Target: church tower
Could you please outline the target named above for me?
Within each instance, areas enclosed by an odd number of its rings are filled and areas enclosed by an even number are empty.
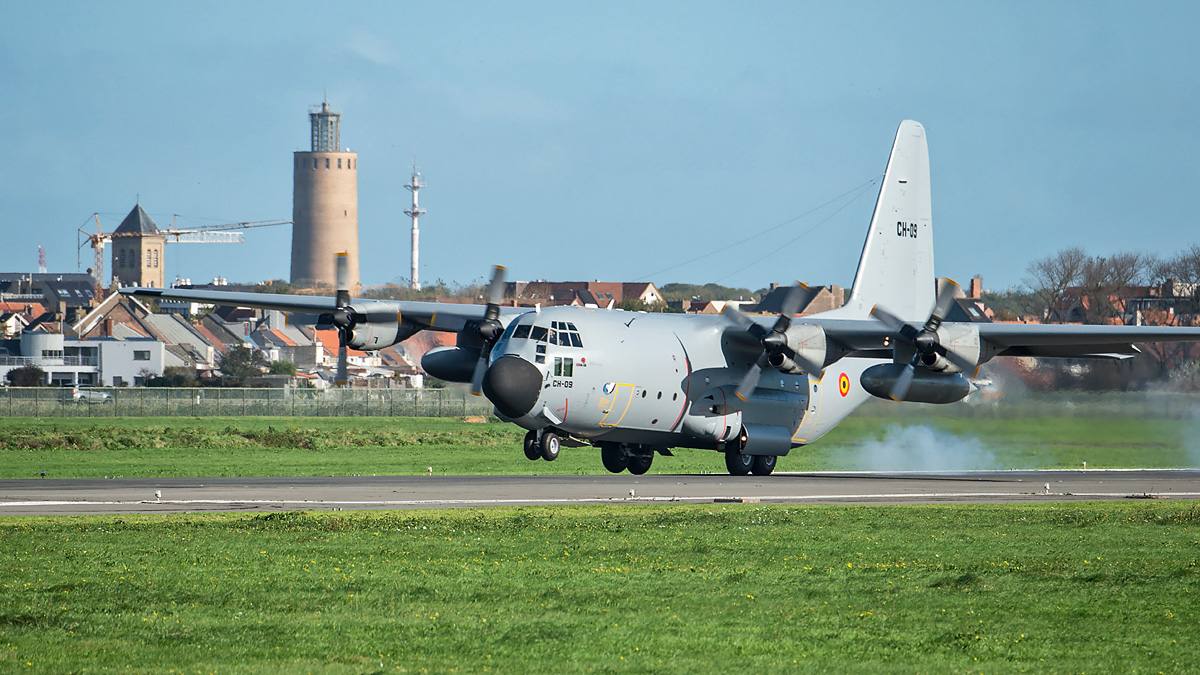
[[[162,288],[164,284],[164,259],[165,236],[138,203],[112,234],[112,257],[111,266],[113,282],[120,286],[134,286]]]

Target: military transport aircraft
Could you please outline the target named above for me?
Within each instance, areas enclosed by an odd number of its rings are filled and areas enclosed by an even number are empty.
[[[603,465],[611,472],[646,473],[656,453],[670,456],[672,448],[700,448],[723,452],[731,475],[770,475],[781,455],[820,438],[871,396],[928,403],[950,403],[966,397],[980,365],[997,356],[1127,358],[1138,351],[1133,342],[1200,341],[1200,328],[953,323],[943,320],[958,289],[950,282],[939,287],[935,279],[928,154],[924,127],[907,120],[899,126],[848,301],[839,309],[797,319],[794,315],[811,293],[803,284],[792,288],[778,317],[751,317],[732,310],[721,316],[646,313],[581,307],[503,308],[503,267],[495,268],[486,306],[439,303],[351,299],[348,290],[338,290],[335,298],[150,288],[121,289],[130,295],[319,314],[340,331],[339,380],[345,382],[345,347],[373,351],[399,342],[422,330],[457,332],[457,345],[431,350],[420,362],[428,374],[448,381],[472,383],[473,392],[486,395],[500,418],[528,430],[523,447],[528,459],[556,460],[562,446],[599,446]],[[340,254],[339,279],[345,280],[345,256]]]

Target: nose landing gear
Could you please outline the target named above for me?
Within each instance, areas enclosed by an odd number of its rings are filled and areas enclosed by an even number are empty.
[[[547,461],[554,461],[560,454],[561,440],[557,434],[551,431],[545,430],[539,435],[538,431],[531,430],[524,436],[523,449],[526,457],[531,460],[545,459]]]

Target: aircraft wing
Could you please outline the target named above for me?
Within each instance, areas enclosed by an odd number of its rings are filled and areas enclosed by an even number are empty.
[[[337,304],[334,297],[220,291],[131,287],[120,289],[120,293],[142,298],[180,300],[214,305],[244,307],[310,314],[324,314],[332,312]],[[485,311],[485,305],[407,301],[352,299],[350,304],[358,311],[367,315],[399,314],[401,321],[417,329],[457,332],[469,321],[482,319]],[[501,317],[507,317],[531,311],[526,308],[501,307]]]
[[[1200,328],[1183,327],[1073,325],[982,323],[977,325],[981,339],[985,340],[995,348],[997,356],[1086,357],[1110,358],[1133,355],[1139,352],[1136,343],[1200,341]]]
[[[1138,353],[1137,343],[1200,341],[1200,328],[1183,327],[1071,325],[1044,324],[972,323],[989,347],[990,356],[1070,357],[1079,358],[1122,358]],[[852,356],[880,356],[887,347],[885,341],[894,334],[891,330],[876,321],[847,319],[817,320],[810,321],[821,326],[829,339],[850,350]],[[914,327],[919,328],[921,324],[913,322]]]

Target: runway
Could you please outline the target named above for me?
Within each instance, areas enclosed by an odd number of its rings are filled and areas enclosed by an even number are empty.
[[[137,514],[199,512],[250,512],[292,510],[364,510],[454,508],[535,505],[707,503],[817,504],[1033,503],[1087,500],[1200,499],[1200,470],[1159,470],[983,471],[943,473],[875,472],[780,473],[768,477],[716,475],[483,476],[365,476],[241,478],[37,479],[0,481],[0,515]]]

